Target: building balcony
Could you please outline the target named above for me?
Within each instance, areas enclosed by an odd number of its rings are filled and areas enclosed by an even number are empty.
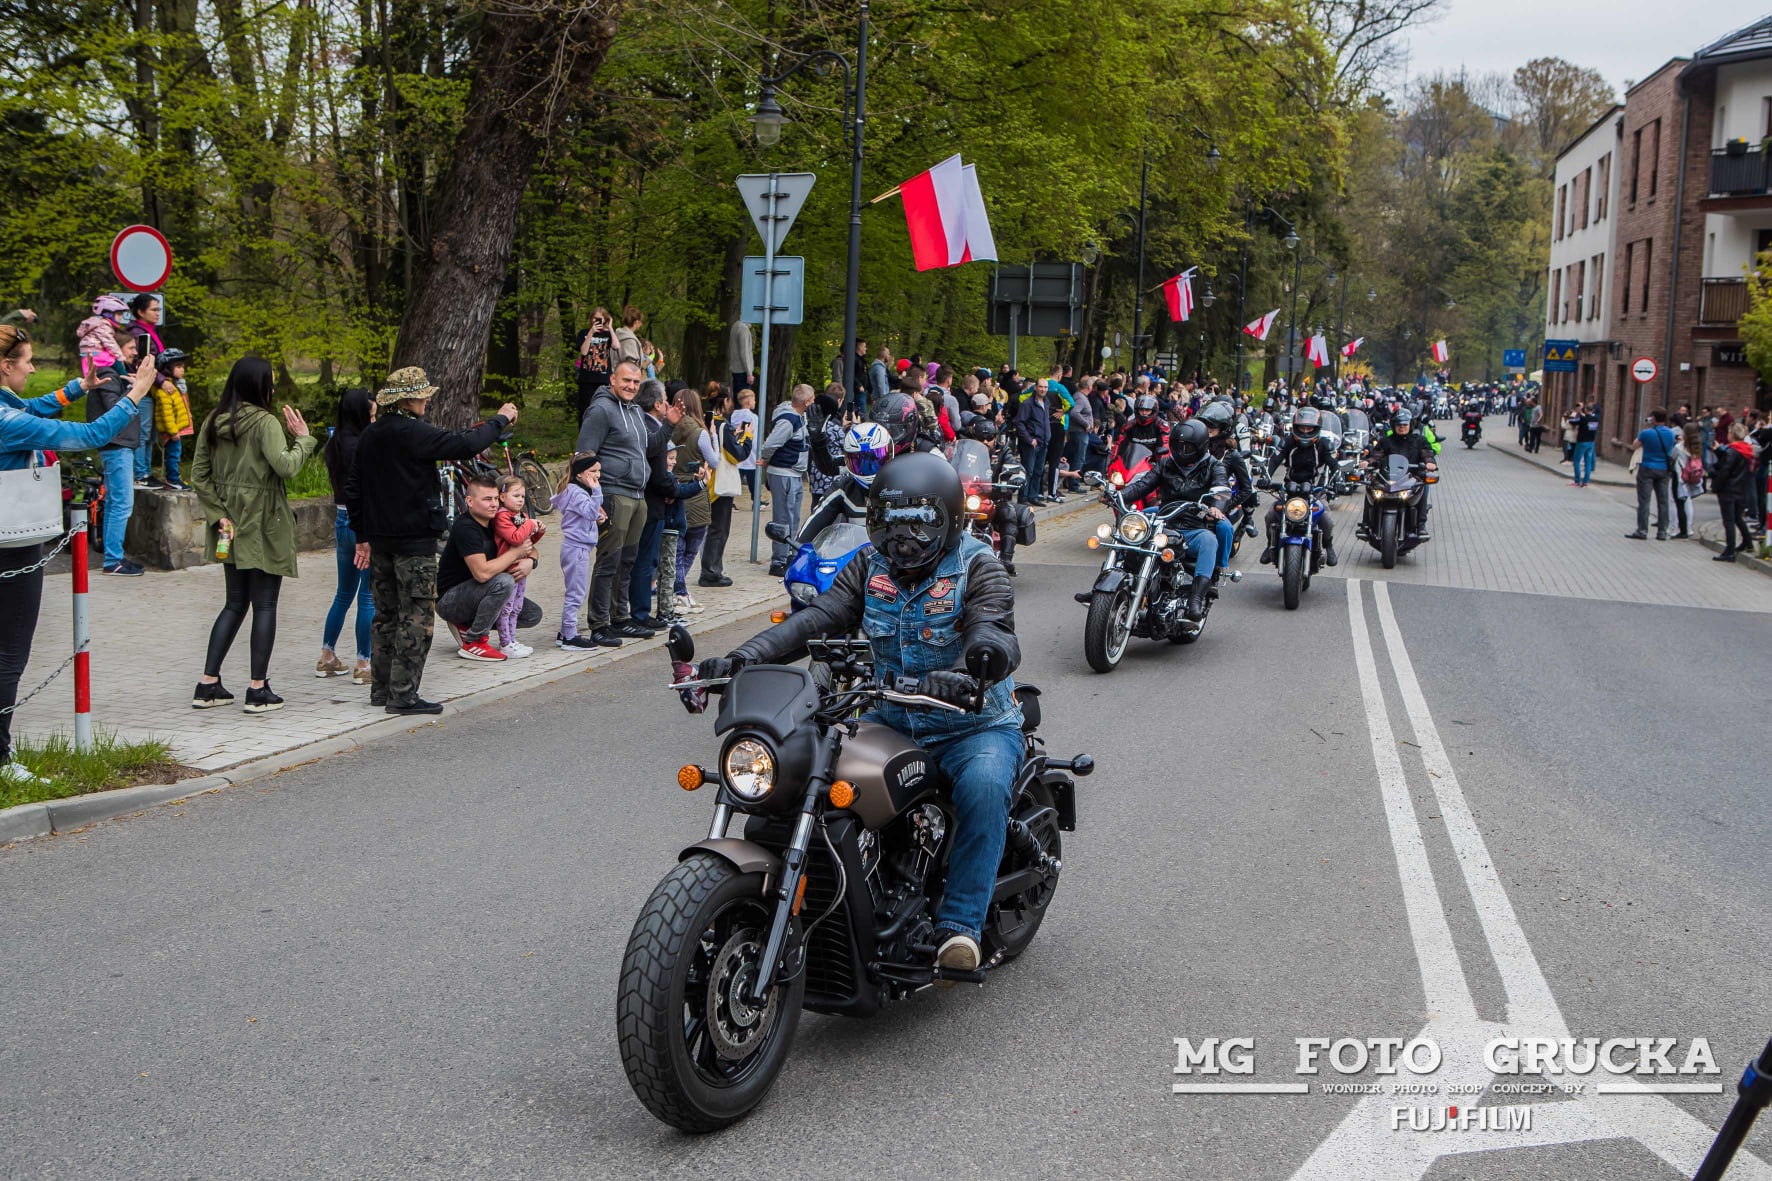
[[[1754,147],[1742,154],[1732,155],[1725,149],[1713,150],[1711,156],[1709,195],[1713,197],[1747,197],[1764,196],[1772,192],[1772,159]]]
[[[1700,326],[1735,326],[1749,306],[1746,278],[1703,278],[1701,282],[1699,320]]]

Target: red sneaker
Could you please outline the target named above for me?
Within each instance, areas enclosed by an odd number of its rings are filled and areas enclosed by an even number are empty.
[[[507,659],[506,655],[483,638],[477,640],[465,641],[458,651],[458,656],[465,660],[500,662]]]

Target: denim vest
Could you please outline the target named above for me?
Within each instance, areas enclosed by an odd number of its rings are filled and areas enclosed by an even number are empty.
[[[908,592],[892,579],[887,562],[872,547],[866,552],[867,574],[862,627],[872,647],[877,675],[883,679],[894,676],[918,677],[935,670],[963,669],[961,621],[972,559],[989,548],[985,542],[966,534],[957,547],[942,558],[933,575]],[[910,710],[894,705],[882,705],[874,714],[882,721],[918,741],[942,740],[1000,726],[1020,729],[1020,708],[1013,698],[1013,679],[1006,677],[988,689],[982,711],[976,714],[926,708]]]

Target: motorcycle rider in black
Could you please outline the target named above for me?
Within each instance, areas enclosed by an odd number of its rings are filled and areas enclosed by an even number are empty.
[[[1259,501],[1251,474],[1241,452],[1237,449],[1232,431],[1236,416],[1228,400],[1216,400],[1202,408],[1196,417],[1208,427],[1208,449],[1214,458],[1220,461],[1238,490],[1231,502],[1232,506],[1247,506],[1248,520],[1253,521]],[[1253,536],[1253,527],[1249,532]]]
[[[1304,406],[1295,413],[1288,436],[1276,451],[1269,467],[1269,479],[1284,466],[1289,481],[1304,482],[1314,485],[1327,483],[1336,472],[1335,450],[1321,434],[1321,412],[1314,407]],[[1259,560],[1264,564],[1273,564],[1277,556],[1279,526],[1284,497],[1277,497],[1269,510],[1267,522],[1268,543]],[[1333,567],[1338,563],[1330,514],[1325,511],[1320,517],[1325,563]]]
[[[797,539],[799,545],[812,541],[826,528],[842,521],[865,521],[868,491],[874,477],[893,456],[894,446],[890,430],[879,423],[867,422],[852,425],[844,431],[843,448],[846,470],[838,476],[831,489],[812,510],[802,526]]]
[[[1402,455],[1411,466],[1424,465],[1426,471],[1437,471],[1434,449],[1425,433],[1414,429],[1415,413],[1408,408],[1398,409],[1392,420],[1392,430],[1370,445],[1362,465],[1381,466],[1390,455]],[[1430,510],[1428,499],[1429,493],[1424,486],[1417,524],[1418,540],[1428,540],[1427,518]],[[1370,528],[1371,503],[1368,499],[1365,518],[1362,522],[1362,531]]]
[[[991,498],[993,503],[992,525],[998,536],[999,560],[1010,577],[1016,577],[1014,560],[1020,529],[1020,514],[1032,510],[1017,502],[1013,495],[996,495]],[[979,415],[964,431],[966,436],[984,443],[991,450],[993,483],[1002,483],[1005,461],[1013,461],[1019,470],[1019,460],[1003,443],[994,421]]]
[[[788,619],[750,639],[727,656],[702,660],[699,674],[707,680],[732,676],[747,664],[791,662],[803,655],[808,640],[863,630],[870,640],[877,675],[919,677],[921,693],[967,708],[964,713],[883,705],[863,719],[883,722],[923,745],[948,779],[955,812],[944,892],[936,916],[938,965],[968,971],[979,967],[981,936],[1005,842],[1009,806],[1023,757],[1022,713],[1014,698],[1011,674],[1020,662],[1012,584],[986,543],[965,533],[961,479],[955,469],[937,453],[912,453],[891,460],[874,480],[868,496],[868,529],[872,544],[840,571],[832,587]]]
[[[1226,484],[1225,467],[1209,452],[1207,427],[1193,419],[1177,424],[1170,433],[1170,454],[1130,482],[1121,492],[1125,503],[1132,505],[1156,489],[1161,505],[1167,506],[1176,502],[1197,503],[1207,496],[1214,487]],[[1221,548],[1228,549],[1229,532],[1222,506],[1209,505],[1191,519],[1185,512],[1178,517],[1187,554],[1193,559],[1193,578],[1185,610],[1186,617],[1195,621],[1205,617],[1205,598],[1223,566]]]

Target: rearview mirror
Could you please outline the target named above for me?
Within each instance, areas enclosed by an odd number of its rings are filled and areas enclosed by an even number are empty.
[[[787,524],[779,522],[770,522],[764,526],[764,534],[775,542],[788,543],[790,539]]]
[[[667,641],[667,651],[674,661],[689,663],[694,659],[695,647],[692,635],[686,626],[680,623],[674,623],[669,630]]]

